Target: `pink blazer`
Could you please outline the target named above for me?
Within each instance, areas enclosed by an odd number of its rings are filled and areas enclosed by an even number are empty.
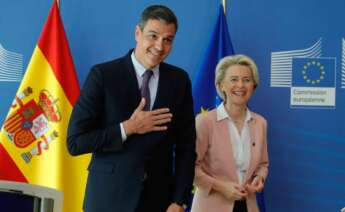
[[[197,138],[196,147],[198,156],[196,162],[194,183],[197,187],[192,206],[192,212],[208,212],[212,211],[219,212],[232,212],[234,201],[228,200],[219,193],[215,192],[210,193],[214,179],[228,180],[238,182],[230,137],[228,128],[227,119],[217,121],[217,109],[212,110],[212,111],[198,115],[196,119]],[[249,167],[245,179],[245,183],[255,175],[263,176],[265,180],[268,173],[267,133],[267,123],[265,119],[258,114],[251,112],[252,120],[249,122],[251,138],[251,158]],[[246,200],[247,204],[248,212],[258,212],[259,210],[257,205],[255,193],[251,193]]]

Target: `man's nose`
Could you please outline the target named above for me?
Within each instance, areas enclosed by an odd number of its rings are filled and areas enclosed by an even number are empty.
[[[160,51],[163,49],[163,39],[157,39],[155,42],[155,48]]]

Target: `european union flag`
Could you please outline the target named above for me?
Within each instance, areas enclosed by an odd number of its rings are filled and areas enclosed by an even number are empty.
[[[203,62],[193,82],[194,111],[196,114],[203,110],[209,110],[214,108],[220,103],[220,99],[217,94],[214,81],[215,81],[215,70],[216,66],[220,59],[226,56],[235,54],[234,52],[229,33],[223,7],[224,6],[220,5],[219,12],[216,24],[208,47],[205,53]],[[264,196],[263,192],[257,194],[257,201],[261,212],[265,212]]]
[[[208,47],[204,55],[204,59],[198,72],[193,82],[193,86],[194,108],[195,113],[200,113],[201,108],[209,110],[215,107],[219,102],[219,97],[217,101],[217,94],[214,82],[215,80],[215,69],[217,64],[219,60],[226,56],[234,54],[233,48],[227,26],[226,18],[224,12],[223,7],[224,6],[220,5],[219,12],[216,24]]]
[[[292,87],[335,87],[335,58],[293,58],[292,68],[293,72],[292,79]]]

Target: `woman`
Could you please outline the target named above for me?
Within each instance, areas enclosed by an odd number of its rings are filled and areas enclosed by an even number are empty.
[[[219,212],[240,212],[244,211],[253,212],[259,211],[256,200],[255,193],[262,190],[268,173],[268,158],[266,138],[267,126],[266,120],[260,115],[249,110],[247,104],[253,92],[258,85],[259,80],[257,68],[253,60],[246,56],[242,55],[224,57],[218,64],[216,68],[215,84],[217,91],[223,102],[214,110],[198,115],[196,119],[197,137],[197,143],[196,145],[198,156],[196,163],[195,184],[197,188],[193,201],[192,212],[208,212],[212,211]]]

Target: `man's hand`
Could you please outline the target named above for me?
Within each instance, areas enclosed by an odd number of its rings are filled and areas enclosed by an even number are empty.
[[[153,131],[162,131],[167,130],[167,126],[163,124],[166,124],[170,122],[171,122],[172,114],[168,111],[170,111],[169,108],[162,108],[150,111],[144,111],[143,109],[145,105],[145,98],[142,98],[140,103],[139,105],[135,110],[129,119],[123,122],[123,126],[127,136],[129,136],[133,134],[142,134],[147,133]]]
[[[182,206],[181,206],[176,203],[171,203],[166,212],[184,212],[184,210]]]

